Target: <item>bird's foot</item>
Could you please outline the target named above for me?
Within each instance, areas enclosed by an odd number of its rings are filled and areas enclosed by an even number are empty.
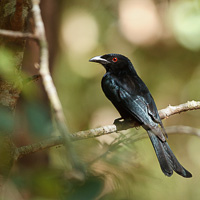
[[[116,125],[118,131],[119,130],[124,130],[134,126],[135,122],[134,123],[133,119],[128,119],[119,118],[115,119],[113,124]]]
[[[113,124],[117,125],[116,126],[124,122],[123,118],[118,118],[114,120]],[[122,120],[123,120],[123,121],[122,122]]]
[[[122,118],[118,118],[116,119],[115,119],[113,123],[117,128],[117,130],[122,130],[124,125],[123,126],[124,122],[124,119]]]

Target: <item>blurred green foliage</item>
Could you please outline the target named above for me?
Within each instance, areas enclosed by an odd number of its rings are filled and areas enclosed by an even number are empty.
[[[53,131],[52,122],[49,113],[44,105],[40,104],[37,102],[33,102],[25,105],[25,110],[29,127],[30,132],[32,132],[34,136],[36,136],[40,138],[41,139],[42,137],[46,138],[50,137]]]
[[[17,70],[15,68],[16,59],[15,58],[12,54],[13,53],[5,48],[0,48],[0,70],[1,78],[3,78],[7,81],[11,83],[15,82],[18,76],[16,76]]]
[[[11,111],[8,109],[2,106],[1,108],[0,106],[0,126],[1,134],[11,134],[14,128],[15,123],[14,121],[14,117]]]
[[[200,32],[200,2],[197,0],[195,1],[190,1],[178,2],[172,6],[171,12],[170,15],[170,19],[172,23],[172,29],[178,42],[185,47],[192,50],[200,50],[200,42],[199,38]]]
[[[121,0],[116,1],[96,0],[76,1],[58,1],[62,8],[60,12],[59,49],[52,72],[53,77],[67,120],[70,131],[74,132],[113,123],[114,119],[119,116],[115,109],[105,97],[101,89],[101,78],[105,72],[102,66],[87,62],[91,57],[108,53],[121,53],[130,58],[140,76],[148,86],[157,104],[158,109],[164,108],[170,104],[175,105],[191,100],[199,100],[200,54],[200,5],[199,0],[177,0],[173,1],[149,0]],[[180,135],[169,136],[169,144],[179,160],[194,176],[190,179],[185,179],[175,174],[169,178],[164,176],[160,168],[153,149],[149,139],[139,140],[140,135],[145,132],[141,129],[133,129],[122,133],[118,133],[87,140],[74,142],[75,149],[87,168],[88,176],[86,182],[77,185],[68,180],[67,173],[71,170],[63,148],[53,148],[47,152],[39,152],[35,155],[28,156],[19,161],[12,172],[11,179],[13,186],[8,185],[9,191],[12,191],[22,199],[40,200],[51,199],[88,200],[92,199],[107,200],[113,199],[120,200],[155,200],[159,199],[194,200],[199,199],[200,193],[200,175],[199,168],[200,160],[199,153],[200,141],[197,137]],[[23,106],[20,106],[16,113],[17,129],[16,140],[20,145],[30,143],[58,134],[54,128],[46,97],[42,101],[40,89],[27,85],[23,98]],[[171,117],[163,122],[165,126],[181,124],[200,128],[199,120],[200,116],[199,111],[193,111]],[[0,55],[0,69],[2,74],[6,73],[13,74],[12,64],[9,53],[3,51]],[[132,7],[135,12],[130,12]],[[12,197],[8,200],[16,199]]]

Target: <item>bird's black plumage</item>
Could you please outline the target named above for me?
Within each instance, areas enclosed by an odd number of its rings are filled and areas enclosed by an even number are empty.
[[[140,78],[137,74],[132,64],[128,58],[122,55],[118,54],[107,54],[102,56],[97,56],[91,59],[90,58],[90,62],[96,62],[101,64],[105,67],[106,73],[103,78],[101,84],[102,84],[102,88],[107,98],[111,101],[118,111],[124,120],[134,120],[138,122],[147,132],[149,136],[157,156],[160,165],[162,170],[165,175],[170,176],[173,174],[173,171],[184,177],[192,177],[192,174],[185,169],[178,161],[174,155],[165,139],[166,133],[161,120],[159,116],[158,111],[153,98],[144,82]]]

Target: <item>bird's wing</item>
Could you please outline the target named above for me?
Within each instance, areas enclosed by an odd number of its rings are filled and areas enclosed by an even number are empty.
[[[120,104],[127,112],[135,118],[142,124],[145,129],[149,129],[153,131],[162,141],[165,141],[165,138],[161,130],[156,122],[152,119],[152,115],[149,112],[149,110],[148,105],[146,101],[142,96],[136,95],[132,95],[127,92],[123,87],[119,87],[118,94],[119,94]]]
[[[119,85],[123,88],[124,85],[127,87],[123,89],[126,91],[130,94],[133,99],[135,95],[140,101],[140,102],[146,105],[148,114],[150,115],[153,121],[161,126],[161,129],[164,135],[167,137],[167,135],[161,120],[155,103],[153,98],[144,82],[138,76],[134,77],[134,81],[131,75],[129,75],[130,77],[124,80],[123,79],[123,84]],[[131,86],[129,87],[126,86]]]
[[[157,108],[152,96],[151,96],[150,92],[146,94],[145,97],[146,100],[144,101],[147,103],[148,111],[149,115],[152,117],[153,121],[154,121],[160,125],[162,129],[163,134],[168,138],[167,134],[165,130],[159,115]]]

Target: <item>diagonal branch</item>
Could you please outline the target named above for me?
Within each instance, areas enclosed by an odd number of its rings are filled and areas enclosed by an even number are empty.
[[[35,34],[38,38],[38,42],[40,49],[40,67],[39,72],[46,92],[49,100],[53,109],[56,123],[59,131],[63,139],[63,143],[67,151],[68,156],[74,170],[75,169],[82,177],[84,174],[84,169],[73,148],[70,135],[66,125],[66,120],[63,111],[62,106],[57,93],[56,88],[51,77],[49,69],[49,56],[47,40],[46,38],[44,24],[41,15],[41,11],[39,6],[40,0],[32,0],[33,7],[32,8],[33,15],[35,26]]]
[[[103,126],[101,127],[84,131],[80,131],[72,134],[71,137],[73,141],[86,139],[93,138],[113,133],[117,131],[123,130],[134,127],[133,124],[128,126],[126,123],[122,128],[121,126],[119,130],[114,124],[112,125]],[[52,147],[63,144],[63,141],[61,137],[54,137],[56,138],[51,138],[41,142],[26,146],[21,147],[17,149],[16,155],[15,158],[18,159],[18,158],[28,154]],[[165,119],[175,114],[193,110],[200,109],[200,101],[189,101],[186,103],[175,106],[169,106],[166,108],[159,111],[159,116],[160,114],[161,119]],[[179,133],[181,133],[191,135],[195,135],[199,137],[200,137],[200,129],[195,128],[186,126],[173,126],[171,127],[167,127],[166,130],[168,134]]]

